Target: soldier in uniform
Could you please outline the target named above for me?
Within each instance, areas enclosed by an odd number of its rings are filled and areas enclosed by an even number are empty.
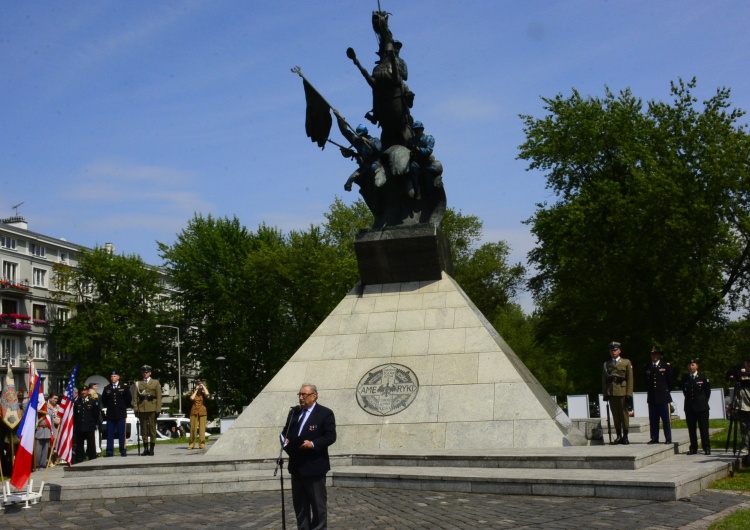
[[[670,390],[674,385],[674,373],[670,365],[662,360],[663,352],[659,347],[654,346],[651,351],[651,362],[647,363],[644,369],[647,389],[647,401],[649,410],[650,438],[649,444],[659,444],[659,422],[662,422],[666,443],[672,443],[670,418],[671,414],[670,405],[672,401]]]
[[[141,455],[144,456],[153,456],[154,452],[155,442],[157,438],[156,423],[157,414],[161,411],[162,397],[161,385],[158,380],[151,378],[151,366],[145,365],[140,368],[144,379],[134,384],[133,401],[133,407],[138,415],[141,427],[141,432],[144,442],[144,450]]]
[[[417,198],[424,194],[431,199],[434,187],[442,187],[442,180],[443,166],[433,155],[435,140],[433,136],[424,134],[424,124],[419,121],[414,121],[412,128],[415,135],[407,142],[407,146],[411,151],[411,160],[409,168],[409,177],[406,182],[407,188],[407,195],[411,198]]]
[[[709,379],[704,375],[698,373],[699,364],[698,359],[691,359],[688,364],[689,372],[683,379],[682,386],[684,397],[684,408],[690,439],[690,446],[688,454],[697,454],[698,446],[696,432],[696,422],[700,431],[701,444],[705,454],[710,456],[711,452],[708,426],[709,420],[709,401],[711,390]]]
[[[112,457],[114,454],[114,436],[116,431],[118,435],[119,452],[122,457],[128,456],[125,443],[125,422],[127,415],[127,409],[131,406],[132,398],[128,385],[120,382],[120,375],[118,371],[112,371],[110,378],[112,383],[106,386],[101,397],[102,406],[106,409],[107,431],[107,443],[105,457]]]
[[[633,390],[633,376],[632,363],[628,360],[621,357],[621,343],[612,341],[609,346],[611,356],[611,360],[604,363],[602,381],[602,392],[604,401],[608,401],[611,408],[617,436],[612,444],[629,445],[628,435],[629,425],[628,403],[632,402]]]
[[[79,393],[79,397],[74,404],[74,431],[75,451],[74,463],[79,463],[84,461],[86,455],[90,461],[97,458],[97,453],[95,432],[98,427],[100,410],[98,398],[91,398],[89,395],[89,388],[84,385]],[[87,446],[84,452],[84,442]]]

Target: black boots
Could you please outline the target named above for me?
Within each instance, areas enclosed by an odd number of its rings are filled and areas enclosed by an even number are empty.
[[[154,456],[154,443],[148,444],[144,443],[144,450],[141,454],[141,456]]]
[[[618,432],[616,438],[612,443],[612,445],[629,445],[628,435],[628,431],[626,429],[621,436]]]

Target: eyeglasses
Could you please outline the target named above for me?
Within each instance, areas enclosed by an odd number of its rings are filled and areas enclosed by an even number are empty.
[[[313,395],[315,395],[315,393],[297,393],[298,397],[306,398],[307,397]]]

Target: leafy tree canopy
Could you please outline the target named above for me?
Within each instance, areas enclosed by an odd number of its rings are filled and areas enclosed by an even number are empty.
[[[652,344],[661,345],[681,366],[690,355],[715,356],[708,338],[726,323],[728,312],[745,305],[750,269],[750,228],[749,199],[750,142],[745,125],[738,123],[744,112],[731,107],[729,89],[721,88],[701,105],[693,94],[695,79],[687,83],[681,80],[671,85],[672,102],[650,101],[645,105],[627,89],[616,95],[607,89],[604,97],[582,97],[575,89],[569,97],[543,98],[546,117],[522,116],[526,140],[520,147],[520,158],[529,161],[529,169],[545,172],[548,186],[558,198],[553,204],[540,204],[529,222],[539,244],[528,254],[537,271],[528,283],[538,307],[542,336],[587,391],[597,390],[600,363],[591,361],[605,357],[607,342],[620,339],[633,360],[645,360]]]
[[[58,303],[74,309],[69,320],[57,320],[52,335],[63,357],[78,365],[81,379],[95,374],[106,375],[113,369],[122,370],[125,381],[137,376],[140,365],[148,363],[154,368],[154,374],[161,376],[168,372],[169,359],[157,354],[159,341],[155,336],[155,325],[167,309],[162,307],[163,295],[159,272],[147,266],[139,256],[116,255],[107,249],[98,247],[90,251],[81,249],[81,259],[77,267],[60,264],[54,265],[56,290],[52,293]]]

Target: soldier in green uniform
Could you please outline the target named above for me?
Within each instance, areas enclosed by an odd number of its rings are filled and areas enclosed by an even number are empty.
[[[143,381],[137,381],[133,386],[133,407],[138,415],[141,427],[141,432],[144,442],[144,450],[141,455],[144,456],[153,456],[154,452],[155,442],[157,438],[156,425],[156,419],[158,414],[161,410],[162,396],[161,386],[159,382],[151,377],[151,367],[145,364],[141,369],[143,377]]]
[[[611,408],[617,436],[613,444],[629,445],[628,435],[629,425],[628,403],[632,402],[633,390],[633,374],[632,363],[628,360],[621,357],[621,343],[612,341],[609,346],[611,356],[611,360],[604,363],[602,379],[602,392],[604,401],[608,401]]]

